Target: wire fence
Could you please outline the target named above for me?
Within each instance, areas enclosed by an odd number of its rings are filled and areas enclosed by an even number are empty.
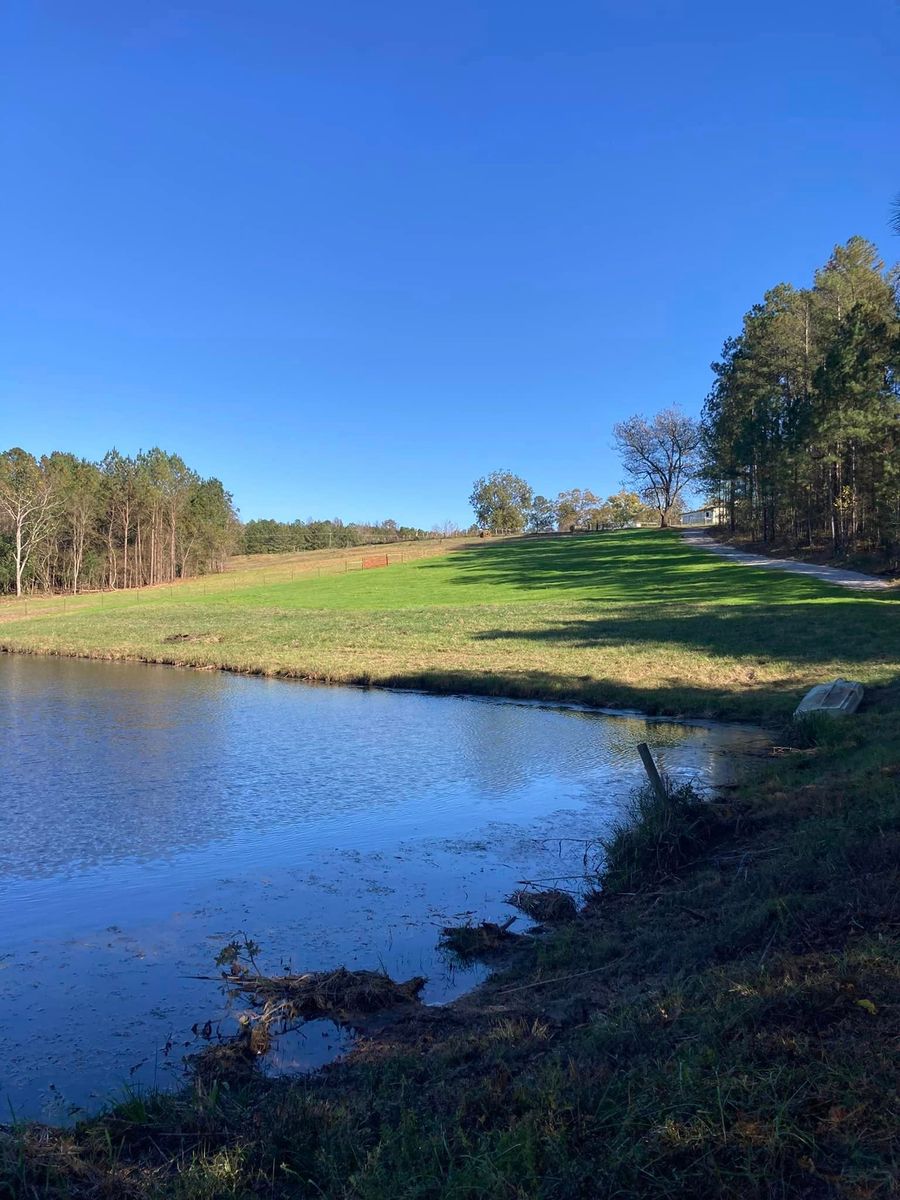
[[[399,565],[427,558],[443,556],[453,550],[474,543],[473,537],[445,538],[425,543],[392,543],[372,554],[372,547],[346,548],[335,551],[311,551],[269,556],[255,556],[250,563],[240,562],[219,573],[136,587],[89,591],[81,593],[31,594],[21,597],[0,597],[0,623],[44,615],[64,615],[91,609],[124,608],[165,598],[195,599],[201,597],[228,599],[232,595],[257,588],[304,581],[325,576]],[[265,557],[275,561],[259,561]]]

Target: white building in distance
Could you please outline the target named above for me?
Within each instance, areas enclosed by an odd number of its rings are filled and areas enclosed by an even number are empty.
[[[724,523],[726,519],[726,511],[723,505],[710,504],[700,509],[681,512],[680,521],[681,525],[718,525]]]

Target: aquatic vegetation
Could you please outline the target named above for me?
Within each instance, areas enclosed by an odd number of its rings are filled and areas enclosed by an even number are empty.
[[[229,987],[249,997],[255,1004],[263,1006],[260,1019],[269,1024],[276,1020],[310,1019],[323,1016],[344,1019],[363,1013],[370,1013],[418,1002],[420,993],[426,982],[425,977],[415,976],[403,982],[395,982],[384,971],[352,970],[340,967],[331,971],[309,972],[295,975],[267,976],[247,971],[234,972],[226,977]]]

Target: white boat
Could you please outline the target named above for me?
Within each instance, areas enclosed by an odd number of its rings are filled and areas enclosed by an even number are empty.
[[[814,686],[804,697],[793,714],[795,718],[814,713],[823,713],[833,716],[848,716],[856,711],[863,697],[864,689],[860,683],[839,678],[831,682]]]

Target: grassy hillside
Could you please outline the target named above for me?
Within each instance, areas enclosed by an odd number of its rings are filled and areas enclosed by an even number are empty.
[[[855,594],[806,577],[741,567],[684,545],[676,533],[639,530],[573,538],[464,543],[438,557],[424,557],[378,569],[341,571],[342,559],[323,555],[315,572],[309,560],[244,562],[229,575],[141,592],[44,601],[39,616],[22,617],[25,606],[8,606],[0,630],[0,646],[7,649],[165,662],[341,682],[371,683],[566,699],[668,712],[776,719],[790,711],[798,695],[813,683],[842,673],[876,687],[895,679],[900,661],[900,609],[893,594]]]

